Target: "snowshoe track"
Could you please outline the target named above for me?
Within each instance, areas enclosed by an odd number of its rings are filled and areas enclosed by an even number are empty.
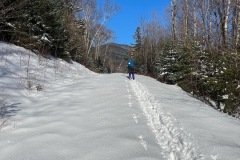
[[[142,84],[136,81],[130,81],[130,85],[132,90],[135,94],[137,98],[139,103],[139,107],[141,108],[143,112],[146,117],[148,124],[151,128],[153,132],[154,133],[158,144],[159,144],[163,151],[163,156],[168,160],[199,160],[204,159],[203,155],[199,154],[198,154],[191,141],[189,135],[184,134],[183,129],[182,129],[174,125],[174,119],[171,114],[168,114],[164,113],[160,104],[148,91],[146,87]]]

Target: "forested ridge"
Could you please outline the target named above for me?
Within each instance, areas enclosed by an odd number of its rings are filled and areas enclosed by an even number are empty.
[[[176,84],[192,95],[206,102],[211,103],[214,108],[233,116],[240,117],[240,48],[239,44],[240,36],[240,0],[171,0],[171,4],[164,15],[168,22],[163,25],[159,20],[158,13],[153,13],[150,19],[141,18],[139,25],[133,35],[136,43],[131,46],[135,56],[136,68],[137,73],[151,76],[162,82],[170,84]],[[94,71],[108,73],[118,71],[119,64],[114,62],[111,57],[106,54],[106,50],[113,40],[113,32],[106,27],[106,22],[113,14],[117,12],[120,8],[117,4],[107,1],[99,8],[96,0],[2,0],[0,3],[0,40],[13,43],[31,50],[37,54],[45,56],[50,55],[61,58],[67,61],[71,62],[72,60],[82,64]],[[105,45],[105,50],[100,47]]]

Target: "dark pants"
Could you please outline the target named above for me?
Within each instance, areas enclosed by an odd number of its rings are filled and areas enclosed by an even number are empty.
[[[128,66],[129,79],[133,78],[132,79],[134,80],[135,79],[134,74],[134,67]]]

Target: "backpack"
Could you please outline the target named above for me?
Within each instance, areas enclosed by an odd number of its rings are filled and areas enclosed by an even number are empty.
[[[129,58],[128,61],[128,66],[133,67],[134,67],[134,62],[133,58]]]

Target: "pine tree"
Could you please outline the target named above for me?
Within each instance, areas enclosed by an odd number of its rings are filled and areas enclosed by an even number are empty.
[[[7,41],[11,41],[14,34],[15,35],[18,31],[16,28],[15,21],[18,19],[21,14],[21,9],[24,3],[24,0],[2,0],[0,3],[0,40]]]
[[[157,56],[156,65],[157,78],[161,81],[170,84],[175,84],[179,82],[186,77],[186,76],[190,71],[189,72],[190,65],[188,57],[188,53],[187,51],[181,44],[176,48],[171,41],[166,41],[163,46],[161,50]]]
[[[144,58],[142,48],[142,43],[141,28],[139,27],[137,27],[135,33],[133,37],[135,41],[135,43],[133,47],[134,52],[135,56],[135,71],[141,74],[145,74],[147,71],[147,66],[144,61]]]
[[[60,6],[62,6],[59,2],[55,1],[43,0],[25,0],[18,12],[19,15],[18,18],[13,21],[13,25],[15,26],[15,34],[12,35],[12,42],[16,43],[27,48],[34,50],[39,50],[40,52],[44,52],[44,50],[49,51],[55,46],[53,42],[56,38],[60,34],[64,33],[64,28],[60,26],[62,25],[59,19],[61,19],[61,15],[62,15]]]
[[[142,44],[142,39],[140,29],[140,27],[137,27],[137,28],[133,37],[134,37],[135,42],[135,46],[134,46],[136,53],[137,51],[140,55]]]

